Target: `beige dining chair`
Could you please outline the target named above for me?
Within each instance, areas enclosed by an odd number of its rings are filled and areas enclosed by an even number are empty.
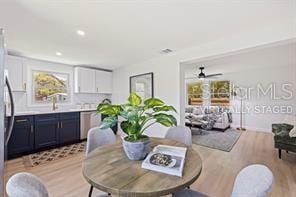
[[[250,165],[242,169],[237,176],[235,180],[232,192],[231,197],[266,197],[271,190],[272,189],[272,185],[274,178],[272,173],[270,169],[267,167],[263,165],[257,164],[253,164],[255,165]],[[183,189],[173,194],[173,197],[207,197],[207,195],[201,193],[190,189]]]
[[[191,131],[188,127],[182,126],[176,126],[168,129],[165,136],[166,139],[171,139],[182,143],[188,146],[191,146],[192,144],[192,135]]]
[[[9,179],[6,185],[6,190],[8,197],[48,197],[49,195],[47,190],[45,186],[39,178],[32,174],[24,172],[22,172],[14,175]]]
[[[246,167],[240,171],[235,180],[235,181],[231,197],[240,197],[247,196],[266,197],[270,191],[271,191],[274,178],[273,174],[269,168],[263,165],[258,164],[254,164]]]
[[[111,129],[105,129],[103,130],[98,127],[93,127],[95,128],[92,128],[88,131],[86,149],[86,156],[92,151],[97,148],[104,145],[108,144],[113,143],[116,141],[116,137],[114,133]]]
[[[114,133],[111,129],[100,129],[99,127],[95,127],[93,128],[92,128],[88,131],[86,147],[86,157],[95,149],[99,147],[104,145],[109,144],[116,142],[116,137]],[[92,195],[93,190],[93,186],[90,186],[89,195],[87,196],[91,197]],[[102,197],[102,196],[103,195],[99,196]]]
[[[6,192],[8,196],[9,197],[49,197],[49,194],[46,188],[41,179],[40,179],[36,176],[30,173],[25,172],[21,172],[14,175],[9,179],[6,185]],[[104,194],[96,196],[97,197],[107,197],[110,195]]]

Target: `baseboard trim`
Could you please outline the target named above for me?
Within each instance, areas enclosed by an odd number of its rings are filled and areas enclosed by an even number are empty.
[[[248,131],[252,131],[261,132],[271,133],[271,131],[272,133],[271,128],[264,128],[256,127],[248,126],[243,127]],[[233,128],[235,128],[239,127],[239,125],[235,125],[231,124],[232,129]]]

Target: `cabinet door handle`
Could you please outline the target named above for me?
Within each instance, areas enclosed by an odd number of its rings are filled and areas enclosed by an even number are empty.
[[[63,125],[61,120],[60,124],[60,128],[63,128]]]
[[[33,133],[33,125],[31,125],[31,133]]]
[[[21,120],[16,120],[17,123],[23,122],[27,122],[27,119],[19,119]]]
[[[23,90],[26,91],[26,83],[24,83],[23,86]]]
[[[58,121],[57,126],[57,128],[60,128],[59,123]]]

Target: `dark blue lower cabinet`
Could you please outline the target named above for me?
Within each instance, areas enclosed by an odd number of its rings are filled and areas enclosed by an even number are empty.
[[[8,157],[9,158],[26,154],[56,147],[77,142],[79,142],[80,138],[80,112],[70,112],[72,113],[48,114],[39,115],[31,116],[16,116],[13,129],[12,134],[7,147]]]
[[[8,153],[8,157],[15,155],[32,152],[34,148],[34,130],[33,123],[34,125],[33,116],[17,116],[19,117],[15,117],[14,125],[10,139],[8,143],[7,152]]]
[[[44,115],[36,115],[35,118],[35,149],[43,149],[47,147],[52,147],[58,144],[58,129],[59,125],[58,115],[54,114],[48,114]]]
[[[80,140],[80,114],[78,113],[63,113],[65,114],[60,114],[59,121],[59,131],[58,129],[59,137],[59,144],[66,144],[72,142],[76,142]]]

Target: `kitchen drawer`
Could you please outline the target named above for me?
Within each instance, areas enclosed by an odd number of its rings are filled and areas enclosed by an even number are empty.
[[[80,113],[78,112],[70,112],[68,113],[61,113],[59,114],[60,120],[75,119],[79,119],[80,115]]]
[[[29,124],[33,124],[33,116],[16,116],[14,122],[14,126],[20,126]]]
[[[57,121],[58,117],[58,115],[56,114],[43,114],[41,115],[36,115],[35,118],[35,122],[41,123],[44,122],[53,121]]]

